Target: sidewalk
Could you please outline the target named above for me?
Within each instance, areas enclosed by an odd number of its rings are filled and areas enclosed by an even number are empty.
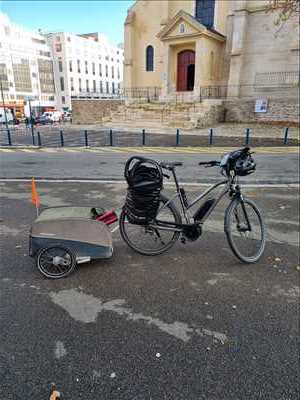
[[[283,138],[285,127],[267,124],[247,123],[223,123],[211,127],[213,130],[215,136],[230,137],[244,137],[246,128],[251,128],[251,135],[258,138]],[[138,123],[133,121],[131,124],[120,121],[120,125],[113,124],[108,122],[101,127],[106,127],[120,131],[139,131],[144,128],[147,131],[159,134],[174,134],[177,128],[166,127],[162,125],[158,126],[154,123],[151,127],[149,124]],[[181,128],[180,132],[185,135],[191,135],[207,137],[210,128],[192,129],[185,129]],[[296,127],[290,127],[288,133],[288,137],[292,139],[299,139],[300,135],[300,129]],[[95,125],[86,126],[86,129],[93,130],[99,129],[99,126]],[[83,129],[83,125],[76,125],[77,128]]]

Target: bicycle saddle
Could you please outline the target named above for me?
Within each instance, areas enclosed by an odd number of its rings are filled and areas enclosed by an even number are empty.
[[[164,161],[166,162],[160,162],[160,166],[163,168],[171,170],[178,166],[182,166],[184,164],[181,162],[170,162]]]

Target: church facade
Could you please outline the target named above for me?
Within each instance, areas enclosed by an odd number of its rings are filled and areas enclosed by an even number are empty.
[[[182,99],[188,99],[196,102],[204,98],[240,99],[255,98],[294,98],[298,96],[299,84],[299,25],[297,17],[288,21],[279,27],[275,25],[276,14],[266,12],[267,0],[183,0],[167,1],[137,0],[129,10],[125,23],[124,62],[124,90],[133,97],[135,93],[140,93],[146,89],[150,97],[153,93],[162,102],[170,101],[180,94]]]

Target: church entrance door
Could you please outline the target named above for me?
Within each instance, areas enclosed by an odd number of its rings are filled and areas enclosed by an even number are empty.
[[[194,87],[195,71],[195,52],[191,50],[185,50],[177,54],[177,91],[193,91]]]

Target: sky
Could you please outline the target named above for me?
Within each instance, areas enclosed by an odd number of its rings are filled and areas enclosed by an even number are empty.
[[[74,0],[64,1],[60,0],[44,1],[45,0],[27,1],[2,0],[0,3],[0,11],[8,15],[12,22],[22,26],[32,31],[36,31],[40,28],[43,32],[60,31],[64,31],[72,33],[81,33],[100,32],[105,34],[113,44],[118,44],[124,41],[123,37],[124,23],[128,8],[135,2],[132,0],[116,0],[112,1],[106,0],[98,0],[90,1]]]

